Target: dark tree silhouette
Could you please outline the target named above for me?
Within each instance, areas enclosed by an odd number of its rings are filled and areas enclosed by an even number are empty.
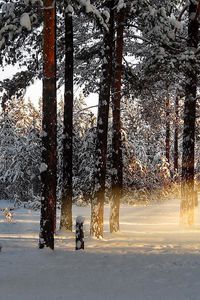
[[[123,165],[122,152],[121,129],[120,109],[121,95],[122,68],[123,48],[123,38],[124,28],[125,10],[121,9],[117,14],[117,33],[115,51],[114,77],[114,86],[112,98],[113,125],[112,128],[112,188],[111,202],[110,223],[110,231],[115,232],[119,231],[119,219],[120,201],[122,193],[123,175]]]
[[[166,116],[166,136],[165,140],[166,152],[166,159],[169,164],[170,162],[170,102],[169,97],[168,95],[165,102]]]
[[[52,0],[44,0],[43,15],[44,22],[43,37],[43,98],[42,121],[42,128],[43,132],[42,137],[42,143],[43,147],[42,156],[41,172],[42,190],[41,208],[40,231],[39,247],[42,248],[45,246],[54,249],[54,235],[55,225],[56,203],[56,183],[57,171],[56,164],[57,166],[56,145],[56,102],[56,38],[56,3]]]
[[[194,157],[195,135],[196,106],[197,80],[197,75],[198,75],[196,63],[196,57],[191,58],[186,69],[185,99],[184,108],[184,119],[183,142],[182,165],[182,174],[181,195],[182,199],[181,202],[180,213],[181,223],[188,224],[193,224],[194,220],[194,208],[195,204],[194,189]],[[190,1],[189,8],[188,35],[187,43],[188,49],[197,49],[198,47],[199,33],[198,35],[199,28],[199,24],[198,17],[199,13],[197,9],[197,3]]]
[[[63,141],[63,186],[62,199],[61,212],[60,229],[72,231],[72,175],[72,160],[73,150],[72,146],[73,134],[73,25],[72,12],[69,5],[71,1],[65,1],[65,56],[65,80],[64,103],[64,118]]]
[[[175,173],[178,172],[178,167],[179,169],[178,162],[178,157],[179,159],[178,150],[178,137],[179,121],[179,97],[180,96],[176,95],[175,102],[175,122],[174,139],[174,171]]]
[[[96,153],[94,181],[94,186],[93,197],[91,205],[91,235],[92,235],[98,238],[103,236],[103,225],[104,211],[105,189],[106,168],[107,154],[107,145],[108,123],[108,119],[110,96],[111,85],[112,77],[112,49],[114,29],[114,14],[113,9],[115,1],[111,0],[107,2],[108,8],[110,12],[109,26],[109,30],[104,32],[104,56],[102,68],[102,75],[99,98],[98,113],[97,125],[96,142]]]

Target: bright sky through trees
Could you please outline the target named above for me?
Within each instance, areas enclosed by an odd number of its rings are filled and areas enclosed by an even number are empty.
[[[37,108],[39,99],[42,95],[42,81],[40,80],[35,80],[34,84],[28,87],[27,88],[25,95],[25,100],[30,99],[34,104]],[[22,69],[20,68],[19,70],[18,66],[12,67],[14,66],[6,66],[4,69],[4,71],[0,73],[0,81],[7,78],[12,78],[13,75],[20,70]],[[92,93],[87,97],[86,98],[86,103],[88,107],[97,105],[98,103],[98,96],[96,93]],[[62,87],[58,92],[58,99],[62,98],[64,92]],[[75,95],[78,96],[81,94],[81,88],[76,87],[75,90]],[[97,107],[95,108],[96,107],[92,108],[91,107],[91,111],[96,114],[97,114]]]

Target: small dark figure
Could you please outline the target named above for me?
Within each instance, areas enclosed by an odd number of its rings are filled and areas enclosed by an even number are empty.
[[[84,218],[82,216],[78,216],[76,219],[76,250],[84,249],[84,235],[83,228]]]

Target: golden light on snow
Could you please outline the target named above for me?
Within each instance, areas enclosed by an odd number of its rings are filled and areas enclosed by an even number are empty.
[[[155,253],[165,252],[167,249],[171,251],[196,251],[200,249],[200,215],[198,206],[195,209],[196,224],[190,227],[186,226],[180,226],[179,218],[180,206],[180,199],[175,199],[149,203],[146,205],[132,205],[122,204],[120,210],[120,232],[111,235],[109,231],[109,221],[110,209],[109,205],[105,205],[104,218],[104,237],[99,240],[94,239],[90,237],[90,207],[73,207],[73,212],[74,222],[77,215],[81,215],[85,217],[84,229],[85,233],[85,251],[95,252],[117,253],[121,254],[123,251],[130,252],[147,252],[152,251]],[[9,242],[9,240],[18,241],[26,240],[33,244],[37,247],[39,228],[39,212],[22,211],[16,210],[14,217],[13,223],[7,223],[0,215],[0,226],[2,229],[0,232],[0,240]],[[56,247],[63,247],[64,242],[66,250],[74,251],[75,239],[74,233],[67,233],[59,232],[55,235]],[[59,214],[58,216],[58,224],[59,222]]]

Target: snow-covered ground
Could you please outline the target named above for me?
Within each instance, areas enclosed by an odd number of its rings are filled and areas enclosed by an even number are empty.
[[[85,215],[85,251],[75,251],[74,234],[63,234],[59,233],[56,237],[56,243],[55,252],[48,249],[37,250],[39,224],[39,213],[23,209],[16,210],[13,223],[6,223],[0,211],[0,241],[2,248],[0,255],[0,300],[54,300],[58,299],[73,300],[97,300],[101,299],[134,300],[148,300],[152,299],[167,300],[200,300],[200,223],[191,228],[181,228],[178,223],[179,207],[178,201],[172,200],[164,203],[147,206],[121,207],[121,233],[110,235],[108,231],[108,222],[109,208],[105,207],[105,235],[103,240],[97,240],[89,238],[89,208],[82,208],[74,207],[73,213],[74,218],[78,215]],[[199,211],[197,211],[197,219],[200,220]],[[4,203],[0,200],[0,208]]]

